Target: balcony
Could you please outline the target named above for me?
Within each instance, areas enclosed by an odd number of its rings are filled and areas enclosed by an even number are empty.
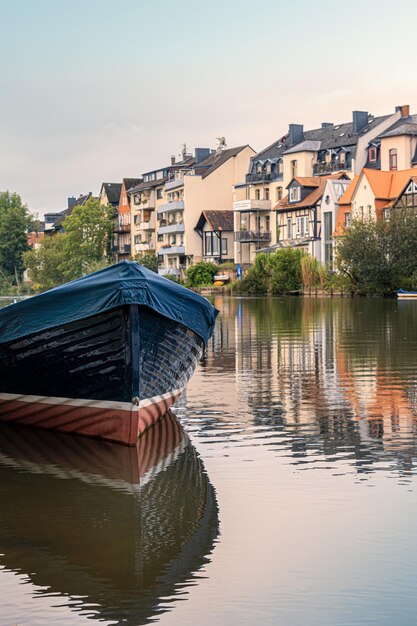
[[[166,182],[165,186],[165,190],[168,191],[184,185],[184,176],[179,176],[170,181]]]
[[[161,247],[158,252],[158,255],[169,255],[167,254],[184,255],[185,253],[185,249],[184,245],[173,245],[171,246]]]
[[[164,220],[160,220],[160,224],[164,222],[164,225],[160,225],[158,230],[158,234],[183,233],[184,231],[184,226],[183,222],[174,223],[168,224]]]
[[[135,251],[140,252],[147,252],[155,250],[155,245],[153,241],[152,240],[148,242],[143,242],[136,244],[135,245]]]
[[[175,211],[184,210],[184,201],[182,200],[176,200],[178,201],[169,202],[160,206],[158,209],[158,215],[161,215],[163,213],[167,213]]]
[[[169,267],[171,268],[160,268],[158,269],[158,273],[159,275],[164,276],[170,275],[180,277],[181,275],[181,269],[179,268]]]
[[[137,230],[146,231],[153,231],[155,228],[155,216],[151,215],[149,219],[146,221],[139,221],[141,222],[136,221],[135,225],[135,229]]]
[[[271,242],[271,231],[261,231],[243,230],[240,231],[234,232],[234,240],[241,243],[246,242],[250,243],[253,242]]]
[[[247,200],[237,201],[233,203],[233,207],[234,211],[244,212],[270,211],[271,209],[271,200],[249,199],[251,200]]]
[[[118,224],[114,226],[113,231],[116,232],[123,233],[130,232],[131,228],[131,225],[129,224]]]
[[[321,162],[317,163],[313,165],[313,175],[316,176],[330,173],[338,171],[344,171],[352,169],[352,162],[353,161],[349,160],[345,162],[337,162],[339,161],[329,163]]]
[[[247,184],[252,184],[268,182],[283,180],[283,173],[268,173],[262,172],[258,173],[256,172],[247,174],[245,178]]]

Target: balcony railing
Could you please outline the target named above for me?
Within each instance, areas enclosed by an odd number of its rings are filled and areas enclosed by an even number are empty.
[[[158,255],[160,255],[173,254],[184,255],[185,251],[184,245],[176,245],[172,244],[174,245],[165,246],[161,247],[158,251]]]
[[[130,232],[131,228],[130,224],[118,224],[114,226],[114,232],[118,232],[122,233],[126,232]]]
[[[176,222],[172,223],[166,223],[164,226],[160,225],[158,230],[158,234],[180,233],[184,233],[184,226],[183,222]]]
[[[350,160],[343,162],[332,162],[328,163],[320,162],[313,165],[313,174],[318,175],[325,174],[337,171],[351,170],[352,166],[352,162]]]
[[[269,242],[271,239],[271,231],[260,231],[244,230],[239,231],[234,231],[234,238],[236,242]]]
[[[263,172],[253,172],[255,173],[250,173],[246,175],[246,183],[254,183],[269,182],[279,180],[283,180],[283,172],[278,173],[274,172],[269,173]]]
[[[262,211],[271,211],[271,200],[251,199],[248,200],[234,201],[233,206],[234,211],[246,212],[255,211],[253,212]]]
[[[160,214],[175,211],[179,211],[184,209],[184,201],[182,200],[178,200],[170,202],[169,202],[159,206],[157,212],[159,216]]]

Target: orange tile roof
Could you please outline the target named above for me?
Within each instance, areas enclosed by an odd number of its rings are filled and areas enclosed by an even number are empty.
[[[412,169],[392,171],[387,171],[364,169],[363,172],[368,180],[374,194],[377,199],[396,199],[404,189],[409,180],[416,175],[416,169]]]
[[[353,194],[356,189],[359,179],[359,175],[355,175],[350,184],[347,188],[344,193],[339,200],[338,204],[340,205],[343,204],[343,205],[351,203]]]
[[[302,208],[314,206],[323,195],[327,180],[332,179],[340,179],[346,176],[346,172],[341,172],[339,173],[324,177],[296,177],[291,180],[296,180],[302,187],[315,187],[307,197],[298,202],[288,202],[288,194],[271,209],[277,211]]]

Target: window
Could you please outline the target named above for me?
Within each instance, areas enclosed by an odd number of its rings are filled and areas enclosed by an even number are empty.
[[[385,208],[383,211],[383,217],[384,221],[388,221],[390,217],[390,208]]]
[[[264,198],[265,200],[269,200],[270,199],[269,192],[269,188],[265,188],[264,191]]]
[[[390,149],[389,152],[389,168],[392,172],[392,170],[397,170],[397,149]]]
[[[297,176],[298,174],[298,164],[297,160],[292,160],[291,163],[291,177],[293,178]]]
[[[276,199],[278,203],[282,198],[283,192],[283,190],[281,186],[276,188]]]
[[[289,191],[289,201],[292,202],[296,202],[300,200],[300,187],[298,186],[294,187],[291,187]]]
[[[372,207],[371,205],[367,205],[367,215],[370,220],[372,217]]]
[[[292,218],[288,218],[287,221],[287,237],[288,239],[292,239]]]
[[[265,217],[265,229],[268,233],[270,230],[270,216],[268,215],[266,216]]]
[[[359,216],[362,221],[363,221],[364,217],[364,208],[365,207],[361,206],[359,208]]]
[[[157,199],[162,199],[163,197],[163,190],[164,189],[161,188],[157,189],[156,195]]]
[[[227,256],[228,252],[227,245],[227,239],[224,237],[222,237],[221,242],[221,252],[222,256]]]
[[[332,241],[333,221],[333,216],[331,212],[325,212],[324,215],[324,260],[325,264],[329,269],[333,269],[333,245]]]
[[[377,160],[377,148],[375,147],[370,147],[368,150],[368,161],[371,162],[376,162]]]
[[[256,189],[255,192],[255,199],[258,200],[260,199],[260,189]]]
[[[345,226],[348,227],[350,225],[351,217],[350,213],[346,212],[345,215]]]
[[[282,160],[279,160],[277,163],[277,172],[278,176],[281,176],[283,172],[283,165]]]
[[[309,217],[307,216],[301,216],[296,218],[296,222],[297,236],[303,237],[307,237],[309,234]]]

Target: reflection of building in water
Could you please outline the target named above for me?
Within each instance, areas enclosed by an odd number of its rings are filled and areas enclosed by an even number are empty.
[[[136,449],[94,440],[3,425],[0,430],[0,540],[2,551],[0,563],[8,569],[27,575],[34,584],[44,587],[45,593],[69,596],[73,610],[89,610],[91,617],[131,624],[146,623],[161,612],[160,599],[179,592],[207,561],[218,532],[218,514],[214,491],[208,480],[200,459],[175,418],[168,414],[142,436]]]
[[[397,310],[396,303],[384,302],[319,299],[264,298],[260,299],[237,299],[235,312],[232,307],[226,315],[234,315],[235,333],[233,338],[228,324],[228,337],[236,351],[236,387],[239,404],[236,408],[236,419],[265,426],[296,438],[296,450],[320,450],[328,455],[348,449],[359,461],[383,446],[384,451],[414,448],[417,417],[415,346],[417,342],[415,312]],[[228,347],[222,347],[225,354],[229,353]],[[404,345],[405,335],[410,340]]]

